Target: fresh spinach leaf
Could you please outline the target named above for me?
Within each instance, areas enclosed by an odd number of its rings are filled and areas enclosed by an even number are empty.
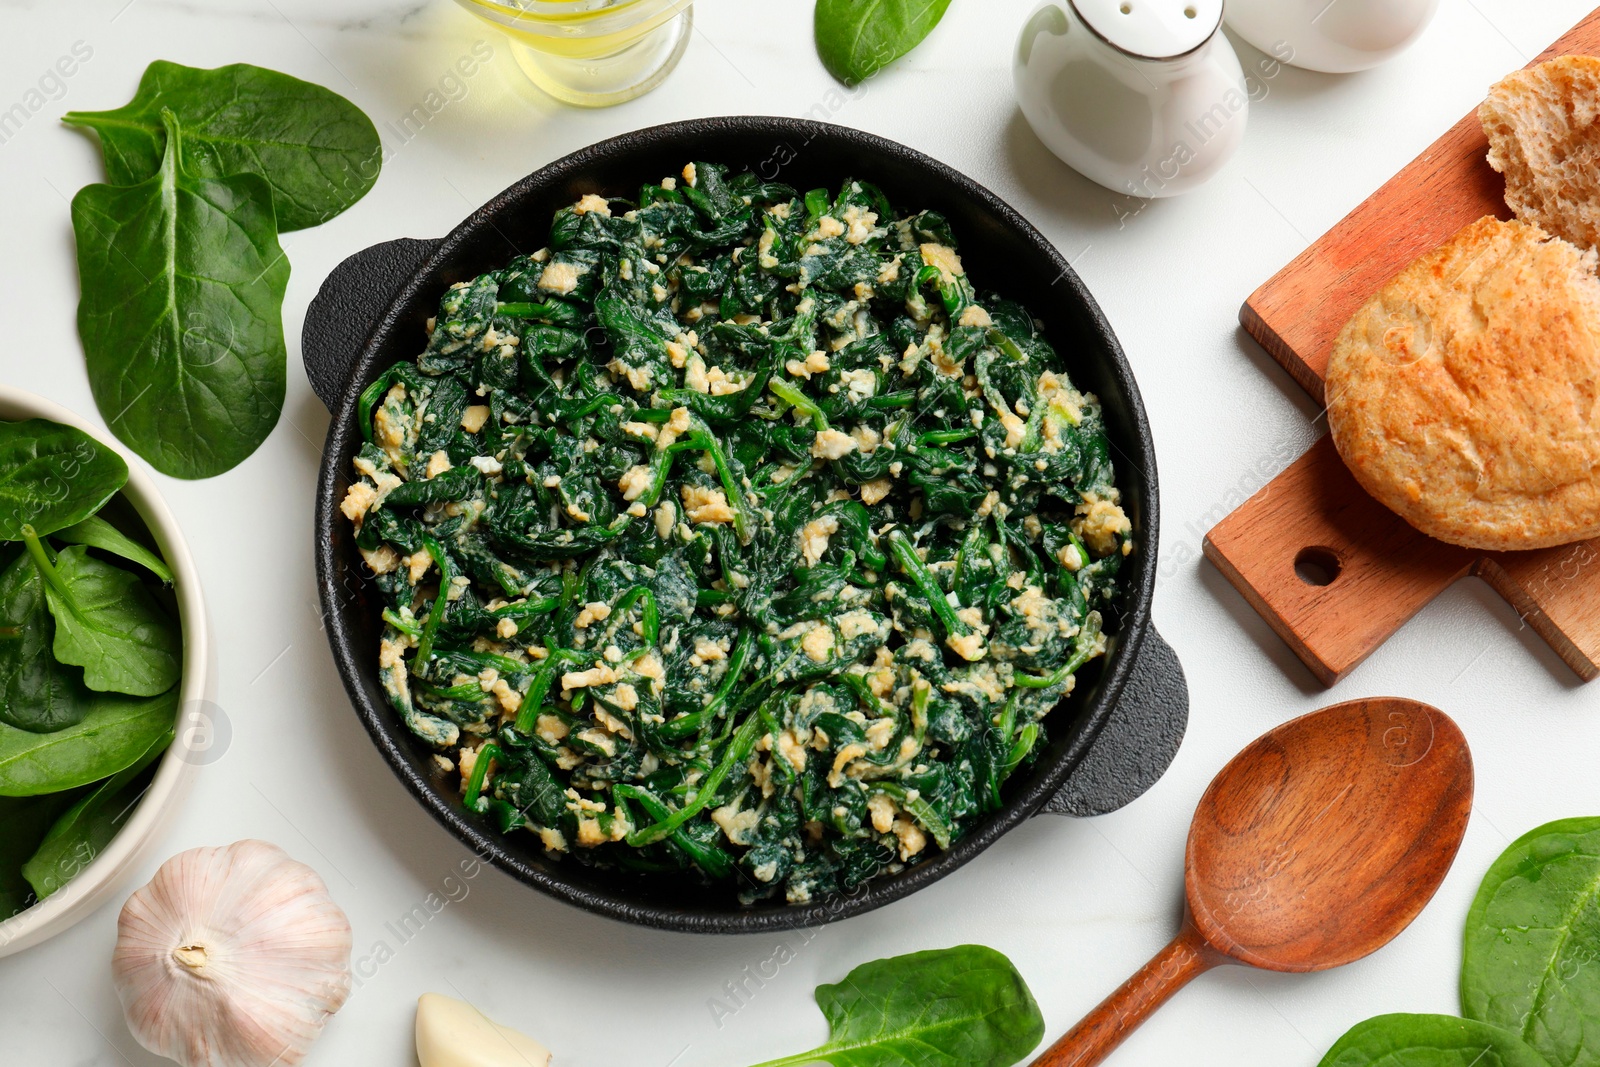
[[[20,869],[39,900],[46,899],[74,877],[103,852],[131,815],[148,783],[135,781],[170,745],[174,735],[170,729],[146,749],[135,763],[102,782],[65,812],[52,824],[35,852]]]
[[[1600,1063],[1600,817],[1566,819],[1541,826],[1517,840],[1497,859],[1484,878],[1467,918],[1461,980],[1462,1011],[1466,1016],[1512,1030],[1554,1064],[1566,1067],[1591,1067]]]
[[[221,179],[240,174],[256,174],[270,185],[279,230],[286,232],[326,222],[354,204],[372,187],[381,169],[383,148],[369,117],[348,100],[324,87],[246,63],[207,70],[158,60],[147,68],[132,102],[110,111],[66,113],[64,123],[93,129],[99,136],[111,184],[134,185],[155,177],[163,165],[167,137],[161,113],[170,108],[184,129],[187,164],[199,178]]]
[[[1319,1067],[1550,1067],[1546,1060],[1512,1033],[1481,1022],[1441,1015],[1391,1014],[1368,1019],[1347,1032],[1319,1063]]]
[[[110,523],[96,515],[58,531],[53,535],[57,540],[72,544],[79,544],[105,551],[141,565],[159,578],[163,583],[171,584],[173,580],[172,572],[156,554],[120,532]]]
[[[1005,955],[984,946],[967,945],[944,950],[925,951],[867,963],[851,971],[840,984],[818,986],[815,997],[830,1025],[830,1040],[813,1051],[764,1063],[758,1067],[788,1067],[823,1062],[839,1067],[1005,1067],[1018,1062],[1036,1047],[1044,1033],[1043,1018],[1024,980]]]
[[[25,553],[17,557],[0,576],[0,626],[12,632],[0,637],[0,723],[35,732],[50,732],[76,724],[87,714],[90,697],[82,682],[80,673],[55,661],[51,648],[55,628],[46,604],[45,583],[31,557]]]
[[[184,165],[183,140],[173,112],[162,111],[167,134],[160,168],[152,177],[128,188],[94,184],[79,191],[72,204],[81,288],[78,322],[96,403],[115,434],[163,473],[184,478],[206,477],[231,469],[257,449],[278,421],[285,392],[285,346],[280,312],[290,269],[278,242],[270,185],[256,174],[241,174],[219,179],[196,176]]]
[[[44,796],[28,797],[0,797],[0,922],[17,914],[35,902],[34,891],[22,872],[23,865],[35,852],[46,833],[61,813],[73,803],[78,793],[68,792]]]
[[[138,760],[160,737],[173,728],[179,691],[176,687],[158,696],[144,699],[106,693],[93,698],[88,714],[77,725],[49,734],[38,734],[0,725],[0,796],[23,797],[68,790],[112,776]]]
[[[125,484],[128,474],[126,464],[117,453],[76,428],[39,418],[16,422],[0,422],[0,541],[20,541],[23,525],[31,525],[38,533],[47,534],[83,520],[94,513]]]
[[[948,8],[950,0],[817,0],[814,18],[814,31],[819,54],[828,72],[847,85],[855,85],[913,49],[937,26]]]
[[[68,546],[51,563],[37,538],[29,535],[26,542],[32,561],[45,578],[45,599],[56,625],[53,649],[57,661],[84,668],[84,682],[90,690],[154,697],[175,685],[181,672],[181,639],[178,629],[134,574],[89,556],[85,546]]]

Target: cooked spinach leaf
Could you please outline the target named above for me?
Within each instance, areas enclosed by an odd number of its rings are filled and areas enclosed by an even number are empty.
[[[114,694],[97,694],[92,698],[90,710],[82,721],[70,727],[47,734],[31,733],[0,724],[0,796],[31,796],[62,791],[93,783],[119,772],[138,760],[159,738],[174,727],[178,693],[177,687],[157,697],[143,699]]]
[[[913,49],[937,26],[948,8],[950,0],[817,0],[814,17],[814,33],[819,54],[829,73],[847,85],[855,85]]]
[[[84,682],[90,690],[154,697],[175,685],[180,673],[181,640],[177,627],[132,573],[89,556],[86,547],[77,545],[63,549],[52,563],[40,541],[29,530],[26,540],[29,556],[44,578],[46,602],[56,625],[53,649],[57,661],[84,668]]]
[[[1004,955],[984,946],[968,945],[944,950],[926,951],[870,962],[854,969],[839,984],[818,986],[814,995],[831,1028],[828,1042],[809,1052],[766,1062],[758,1067],[795,1067],[823,1062],[838,1067],[1007,1067],[1020,1061],[1037,1046],[1044,1033],[1044,1020],[1023,978]]]
[[[1007,782],[1039,757],[1050,717],[1105,648],[1121,604],[1120,568],[1137,547],[1116,486],[1100,401],[1072,386],[1068,363],[1026,308],[973,287],[947,221],[931,211],[901,213],[864,180],[804,193],[702,161],[624,201],[591,194],[555,214],[547,247],[444,292],[422,353],[381,373],[359,400],[366,438],[342,504],[384,607],[378,675],[395,712],[462,782],[465,806],[505,833],[526,829],[576,861],[720,882],[741,897],[810,902],[935,856],[1005,804]]]
[[[80,544],[107,552],[136,563],[148,570],[169,586],[173,580],[172,572],[155,553],[123,534],[115,526],[96,515],[55,532],[54,539],[70,544]]]
[[[1462,1011],[1465,1015],[1515,1032],[1552,1063],[1564,1067],[1592,1067],[1600,1062],[1600,818],[1588,817],[1549,822],[1518,839],[1491,866],[1476,895],[1466,923],[1461,980]]]
[[[76,428],[41,419],[0,423],[0,541],[20,541],[24,524],[46,535],[91,516],[127,482],[127,465],[117,453]]]
[[[0,625],[6,632],[0,635],[0,722],[26,731],[51,732],[79,723],[88,712],[90,697],[82,682],[81,672],[58,662],[51,651],[55,627],[47,606],[44,580],[31,557],[25,553],[18,556],[0,575]]]
[[[1390,1014],[1367,1020],[1346,1032],[1320,1062],[1318,1067],[1551,1067],[1547,1061],[1512,1033],[1474,1020],[1438,1015]]]
[[[170,729],[160,737],[130,766],[99,783],[52,823],[36,851],[20,869],[39,900],[46,899],[79,873],[103,852],[131,815],[147,784],[140,777],[166,750],[174,737]]]
[[[71,204],[81,287],[78,322],[96,403],[114,433],[164,474],[187,478],[207,477],[233,468],[259,446],[278,421],[285,393],[285,346],[280,312],[290,268],[278,243],[270,185],[254,173],[217,178],[197,177],[185,164],[183,139],[173,112],[161,112],[167,133],[159,170],[145,181],[126,187],[91,185],[80,191]]]
[[[351,102],[327,88],[246,63],[205,70],[158,60],[147,68],[132,102],[111,111],[65,113],[63,122],[95,130],[99,136],[111,185],[135,185],[155,177],[162,168],[168,142],[162,111],[171,110],[184,130],[185,164],[199,178],[224,179],[241,174],[255,174],[270,184],[278,229],[286,232],[327,222],[359,200],[376,182],[382,163],[382,146],[371,120]]]

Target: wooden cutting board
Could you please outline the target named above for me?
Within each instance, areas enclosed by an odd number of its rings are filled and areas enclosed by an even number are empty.
[[[1486,579],[1584,680],[1600,677],[1600,540],[1534,552],[1488,553],[1451,546],[1419,533],[1360,489],[1326,437],[1209,533],[1203,550],[1325,685],[1333,685],[1457,579],[1470,574]],[[1485,161],[1488,145],[1474,111],[1251,296],[1239,313],[1242,325],[1320,403],[1333,340],[1360,305],[1418,256],[1446,242],[1458,229],[1487,214],[1508,218],[1503,181]],[[1599,8],[1534,62],[1561,54],[1600,54]]]

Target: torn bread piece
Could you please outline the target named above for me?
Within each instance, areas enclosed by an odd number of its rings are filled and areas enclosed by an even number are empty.
[[[1600,57],[1564,56],[1512,74],[1492,87],[1478,114],[1490,143],[1489,164],[1506,177],[1506,202],[1520,220],[1530,222],[1585,249],[1600,247]]]

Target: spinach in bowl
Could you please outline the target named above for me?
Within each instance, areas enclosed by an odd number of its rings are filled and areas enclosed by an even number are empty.
[[[805,194],[701,162],[621,203],[590,195],[555,215],[548,248],[454,287],[444,296],[425,352],[386,371],[360,400],[364,446],[343,509],[388,606],[378,666],[387,697],[447,773],[459,773],[466,806],[582,861],[640,871],[687,871],[740,884],[743,896],[806,901],[918,861],[1002,806],[1001,784],[1039,751],[1046,718],[1105,644],[1098,605],[1116,598],[1118,570],[1132,546],[1096,398],[1073,389],[1062,360],[1023,307],[973,289],[946,221],[930,211],[901,216],[865,181]]]
[[[134,510],[118,496],[129,474],[122,457],[73,427],[41,419],[0,423],[0,921],[55,893],[103,851],[137,806],[154,765],[173,739],[183,643],[168,589],[173,574],[143,539],[148,535]]]

